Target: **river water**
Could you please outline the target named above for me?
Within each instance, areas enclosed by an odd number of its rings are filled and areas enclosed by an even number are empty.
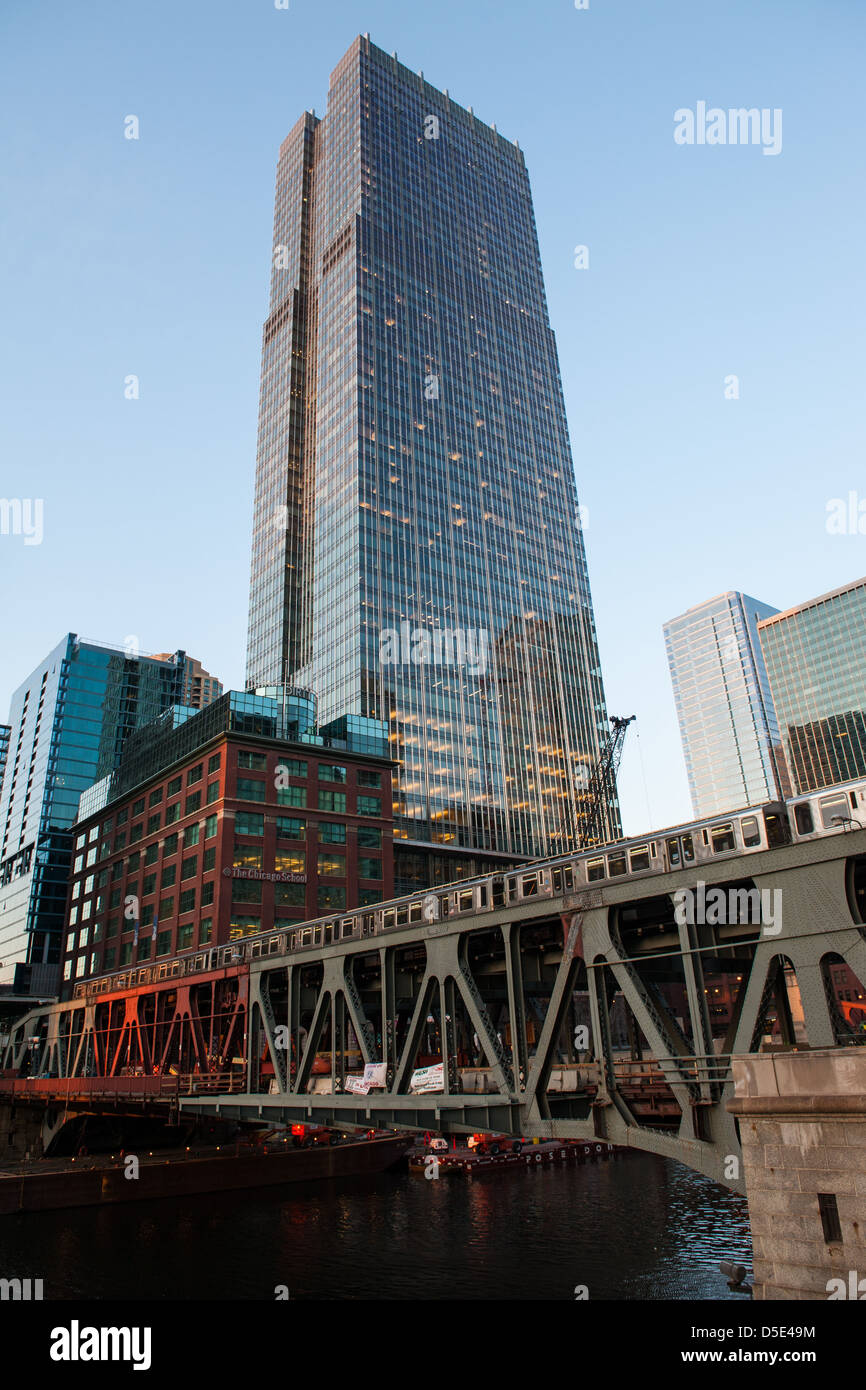
[[[322,1184],[169,1199],[163,1202],[16,1215],[0,1220],[0,1276],[43,1279],[45,1299],[183,1300],[202,1299],[274,1300],[277,1286],[285,1286],[291,1299],[573,1299],[582,1287],[589,1299],[661,1300],[744,1299],[730,1292],[717,1267],[721,1258],[735,1259],[751,1267],[746,1201],[676,1163],[645,1154],[615,1161],[564,1168],[527,1166],[471,1178],[394,1173]]]

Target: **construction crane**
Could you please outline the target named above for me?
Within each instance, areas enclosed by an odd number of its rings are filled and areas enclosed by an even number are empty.
[[[616,792],[616,779],[622,755],[627,728],[636,716],[623,717],[611,716],[610,721],[611,729],[606,739],[585,790],[576,827],[577,836],[583,848],[600,842],[605,813],[610,797]]]

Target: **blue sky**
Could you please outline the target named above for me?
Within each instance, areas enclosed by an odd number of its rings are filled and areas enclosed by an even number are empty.
[[[66,631],[118,643],[133,635],[147,652],[185,647],[230,686],[243,686],[261,324],[265,315],[277,146],[305,107],[324,111],[330,70],[361,31],[521,144],[530,172],[552,323],[557,333],[580,499],[589,512],[588,555],[610,711],[639,716],[624,756],[620,790],[628,832],[689,817],[690,807],[661,630],[664,620],[729,587],[784,608],[866,573],[866,535],[827,533],[827,503],[852,491],[866,501],[863,437],[864,163],[862,76],[866,14],[859,0],[726,0],[595,0],[579,12],[571,0],[440,0],[433,6],[394,0],[291,0],[287,11],[266,0],[36,6],[7,0],[0,26],[3,345],[0,494],[45,500],[42,544],[0,534],[0,719],[13,689]],[[701,102],[720,107],[782,108],[782,152],[770,157],[757,146],[677,146],[673,113]],[[140,118],[140,140],[123,139],[124,116]],[[140,399],[124,399],[124,378],[140,377]],[[576,245],[589,246],[589,269],[574,269]],[[725,400],[725,377],[738,376],[740,399]]]

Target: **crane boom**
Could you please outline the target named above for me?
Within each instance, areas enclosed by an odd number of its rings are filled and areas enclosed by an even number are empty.
[[[635,720],[635,716],[623,717],[611,716],[610,729],[585,791],[582,812],[578,820],[577,833],[582,845],[587,846],[598,843],[604,820],[604,812],[609,798],[616,788],[616,778],[622,755],[628,725]]]

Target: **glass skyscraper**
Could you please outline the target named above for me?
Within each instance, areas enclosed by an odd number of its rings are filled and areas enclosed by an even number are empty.
[[[778,728],[758,633],[758,621],[779,611],[744,594],[731,591],[704,602],[664,625],[664,633],[694,815],[698,818],[776,799],[787,791],[784,772],[777,762]]]
[[[556,347],[548,316],[527,170],[520,148],[363,37],[356,39],[332,74],[327,115],[303,114],[282,145],[278,163],[269,315],[264,328],[247,674],[249,689],[288,683],[313,689],[318,697],[320,726],[350,715],[385,721],[399,770],[395,783],[395,834],[407,840],[531,855],[571,846],[579,837],[581,794],[608,726]],[[605,834],[620,833],[614,797],[605,808]]]
[[[866,578],[761,621],[758,630],[769,676],[785,760],[797,795],[866,775]]]
[[[0,799],[0,982],[13,982],[17,991],[50,992],[58,974],[73,825],[82,792],[115,769],[130,731],[152,721],[182,699],[186,661],[184,651],[164,660],[82,640],[69,633],[12,695],[8,746]]]

